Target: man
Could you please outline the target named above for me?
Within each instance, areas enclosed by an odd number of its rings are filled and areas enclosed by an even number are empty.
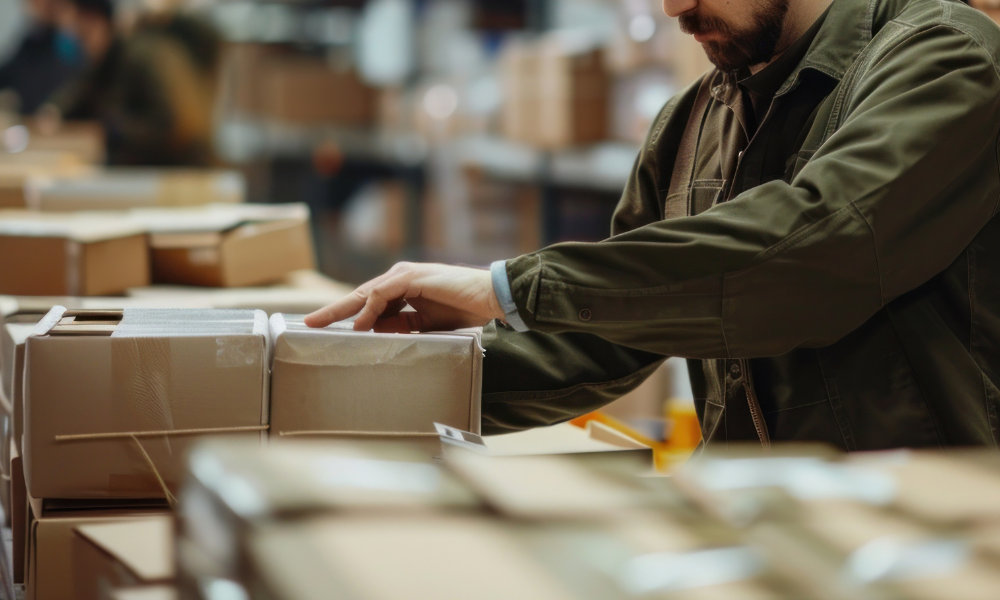
[[[100,121],[105,126],[108,162],[113,165],[208,166],[215,162],[212,145],[214,108],[221,43],[213,28],[190,17],[176,14],[155,15],[139,22],[134,31],[127,35],[116,33],[111,0],[72,0],[72,10],[66,19],[86,50],[90,66],[87,73],[59,92],[41,112],[43,117]]]
[[[400,265],[341,301],[308,317],[313,327],[358,313],[355,328],[394,331],[475,325],[502,318],[487,329],[483,406],[485,432],[498,433],[558,422],[600,406],[638,384],[667,355],[688,357],[704,438],[710,442],[819,440],[851,451],[904,446],[996,445],[1000,423],[1000,173],[1000,60],[1000,29],[983,15],[955,0],[664,0],[664,9],[701,43],[718,68],[667,104],[651,129],[613,219],[612,237],[600,243],[563,243],[492,266],[491,273],[439,265]],[[399,313],[404,300],[418,312]]]
[[[58,25],[58,15],[64,11],[65,0],[31,0],[25,4],[31,17],[31,28],[10,60],[0,67],[0,91],[9,89],[17,93],[20,113],[28,114],[33,113],[57,90],[75,77],[84,66],[84,58],[78,42]]]

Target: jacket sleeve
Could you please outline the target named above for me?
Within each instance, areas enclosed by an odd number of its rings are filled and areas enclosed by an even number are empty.
[[[485,434],[499,434],[559,423],[597,409],[630,391],[642,383],[666,357],[660,354],[625,347],[591,333],[572,333],[516,332],[495,322],[486,329],[483,337],[485,349],[482,409],[482,427]],[[660,182],[661,173],[670,173],[679,138],[686,124],[698,85],[695,84],[666,104],[653,125],[634,165],[622,199],[616,211],[614,227],[618,229],[632,229],[661,219],[658,188],[670,184]]]
[[[798,347],[827,346],[856,328],[892,299],[921,285],[952,263],[996,212],[1000,189],[997,160],[1000,105],[1000,82],[992,54],[974,38],[950,28],[939,26],[912,32],[888,51],[858,82],[839,129],[818,148],[791,183],[776,181],[756,187],[699,215],[651,223],[597,243],[563,243],[508,261],[507,271],[520,315],[530,329],[547,332],[586,332],[634,349],[692,358],[745,358],[780,355]]]

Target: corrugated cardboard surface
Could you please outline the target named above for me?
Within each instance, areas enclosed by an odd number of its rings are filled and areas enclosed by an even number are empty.
[[[434,433],[435,422],[474,432],[480,431],[481,374],[483,353],[477,333],[421,334],[382,334],[352,331],[349,326],[338,325],[319,330],[306,328],[299,317],[272,315],[271,320],[273,350],[272,371],[272,435],[296,435],[305,432]]]
[[[32,511],[30,521],[27,560],[27,599],[32,600],[76,600],[76,596],[73,562],[73,548],[74,528],[90,524],[126,522],[130,520],[169,516],[169,512],[163,509],[122,509],[100,510],[60,511],[33,510],[40,507],[41,502],[31,501]]]
[[[115,439],[56,441],[55,436],[262,426],[267,423],[268,372],[266,362],[267,341],[265,332],[238,335],[225,331],[234,311],[179,311],[175,325],[166,325],[163,334],[140,337],[118,337],[124,327],[121,323],[113,336],[71,336],[47,335],[32,337],[26,342],[24,463],[28,490],[36,497],[80,499],[125,498],[161,498],[165,495],[142,450],[146,452],[160,476],[173,491],[183,480],[186,452],[199,436],[171,435],[140,437],[142,451],[136,441],[124,435]],[[216,331],[209,322],[204,333],[175,334],[182,327],[204,326],[184,313],[220,314]],[[262,438],[259,433],[219,433],[215,434]]]
[[[11,447],[12,509],[12,552],[13,580],[16,585],[25,583],[26,538],[27,534],[28,512],[27,495],[24,478],[23,463],[17,447]]]
[[[81,600],[102,600],[108,590],[117,588],[160,583],[169,583],[174,576],[173,523],[172,517],[163,516],[149,519],[137,519],[120,522],[87,524],[76,527],[73,543],[73,553],[76,587],[76,599]]]

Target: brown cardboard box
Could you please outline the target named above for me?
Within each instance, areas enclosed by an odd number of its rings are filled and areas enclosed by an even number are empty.
[[[480,406],[483,351],[478,330],[433,334],[382,334],[352,331],[350,323],[342,323],[320,330],[307,328],[299,317],[276,314],[269,319],[273,346],[272,367],[272,434],[276,436],[301,435],[381,436],[426,436],[436,440],[435,422],[475,433],[480,432]]]
[[[9,378],[11,394],[10,399],[11,409],[10,414],[11,418],[10,439],[17,448],[21,449],[21,437],[23,433],[23,407],[24,343],[34,330],[35,324],[26,321],[22,322],[7,323],[0,332],[2,337],[5,366],[4,376]]]
[[[70,177],[33,177],[26,182],[26,207],[33,210],[52,212],[67,212],[91,210],[123,210],[136,208],[201,205],[219,203],[242,203],[246,197],[246,183],[240,171],[219,170],[128,168],[100,169]]]
[[[283,57],[268,59],[258,66],[258,91],[261,95],[263,116],[280,122],[296,124],[331,123],[368,125],[375,117],[376,97],[373,90],[364,84],[353,70],[335,70],[323,60]]]
[[[24,342],[33,332],[35,326],[54,306],[62,306],[73,309],[118,309],[127,307],[138,308],[249,308],[245,306],[221,306],[211,303],[208,298],[191,296],[162,298],[154,296],[146,297],[92,297],[84,298],[62,297],[20,297],[0,296],[0,300],[10,300],[11,307],[6,315],[0,312],[0,389],[9,390],[12,407],[12,421],[11,434],[17,449],[21,448],[24,422],[23,385],[24,363]]]
[[[150,279],[146,238],[137,226],[120,218],[66,215],[42,215],[19,212],[0,213],[0,287],[0,293],[20,295],[58,295],[81,296],[120,294],[130,287],[146,285]]]
[[[25,583],[25,570],[27,525],[29,519],[26,488],[24,479],[23,464],[18,448],[13,444],[11,448],[11,500],[12,512],[11,519],[13,583],[17,584]]]
[[[263,440],[268,420],[267,324],[263,311],[132,309],[121,311],[69,311],[56,306],[26,343],[24,398],[24,467],[29,494],[42,498],[79,499],[164,498],[164,486],[176,492],[183,475],[186,452],[201,434],[245,436]]]
[[[189,586],[208,577],[233,578],[237,576],[246,539],[250,532],[268,523],[299,521],[319,515],[346,511],[387,514],[447,511],[468,511],[478,508],[478,500],[464,485],[432,463],[429,455],[399,444],[360,444],[340,442],[272,440],[266,448],[236,441],[209,441],[194,450],[189,460],[191,476],[182,496],[179,511],[179,532],[186,543],[178,546],[178,561]],[[239,490],[254,489],[253,504],[245,504]]]
[[[161,516],[147,519],[137,519],[114,523],[85,524],[76,527],[73,543],[73,563],[75,578],[75,599],[80,600],[102,600],[112,589],[144,585],[167,584],[174,580],[173,517]]]
[[[75,585],[73,553],[74,529],[84,525],[119,523],[156,517],[169,518],[169,511],[162,509],[67,510],[63,511],[45,508],[40,500],[29,498],[29,514],[27,560],[27,600],[73,600],[77,598]]]
[[[602,52],[555,35],[534,44],[514,44],[505,50],[501,68],[506,96],[502,110],[503,131],[507,138],[549,149],[555,149],[601,141],[608,137],[608,118],[611,81],[604,67]]]
[[[130,217],[148,229],[151,252],[153,282],[158,283],[220,287],[242,287],[278,282],[290,272],[301,269],[313,269],[315,264],[307,206],[299,204],[282,205],[219,205],[181,211],[133,211]]]

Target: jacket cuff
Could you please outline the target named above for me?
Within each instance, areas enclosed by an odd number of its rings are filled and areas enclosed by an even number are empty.
[[[493,289],[501,308],[505,314],[504,320],[516,331],[525,332],[529,330],[520,316],[517,305],[513,298],[507,272],[506,261],[494,261],[490,267]]]

